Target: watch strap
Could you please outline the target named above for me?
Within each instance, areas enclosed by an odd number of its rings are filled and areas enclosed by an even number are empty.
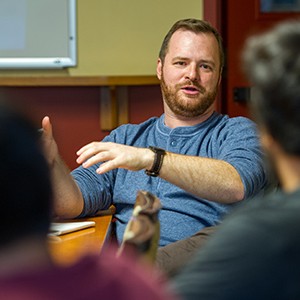
[[[166,153],[167,152],[163,149],[151,146],[149,146],[149,149],[153,151],[155,154],[154,161],[152,166],[150,170],[147,170],[146,168],[145,172],[148,176],[157,177],[159,174],[160,170],[162,166],[163,160]]]

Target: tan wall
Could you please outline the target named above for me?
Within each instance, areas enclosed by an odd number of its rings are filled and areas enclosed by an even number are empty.
[[[78,67],[61,70],[38,70],[0,71],[0,76],[13,75],[21,76],[28,75],[38,76],[42,75],[46,76],[51,75],[92,76],[102,75],[106,76],[129,75],[154,75],[158,52],[163,38],[170,27],[177,19],[193,17],[198,18],[203,18],[203,0],[189,0],[185,1],[179,0],[77,0],[78,18]]]

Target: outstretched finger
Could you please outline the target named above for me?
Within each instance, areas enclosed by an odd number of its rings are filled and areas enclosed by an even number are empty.
[[[52,126],[50,120],[51,119],[47,116],[45,116],[42,120],[42,130],[43,134],[47,135],[48,136],[52,137]]]

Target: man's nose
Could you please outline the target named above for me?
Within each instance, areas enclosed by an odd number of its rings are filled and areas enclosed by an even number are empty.
[[[192,81],[198,81],[200,76],[199,75],[198,70],[196,66],[191,66],[187,69],[186,78],[187,79],[188,79]]]

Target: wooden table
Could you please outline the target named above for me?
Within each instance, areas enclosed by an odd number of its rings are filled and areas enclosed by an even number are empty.
[[[72,222],[81,221],[95,221],[97,226],[93,227],[84,229],[74,232],[62,235],[61,236],[49,237],[49,242],[50,252],[52,255],[54,261],[60,264],[65,265],[72,264],[81,257],[86,254],[91,253],[100,253],[101,249],[105,242],[109,239],[111,232],[110,233],[111,228],[112,214],[108,215],[105,215],[77,220],[67,220]]]

